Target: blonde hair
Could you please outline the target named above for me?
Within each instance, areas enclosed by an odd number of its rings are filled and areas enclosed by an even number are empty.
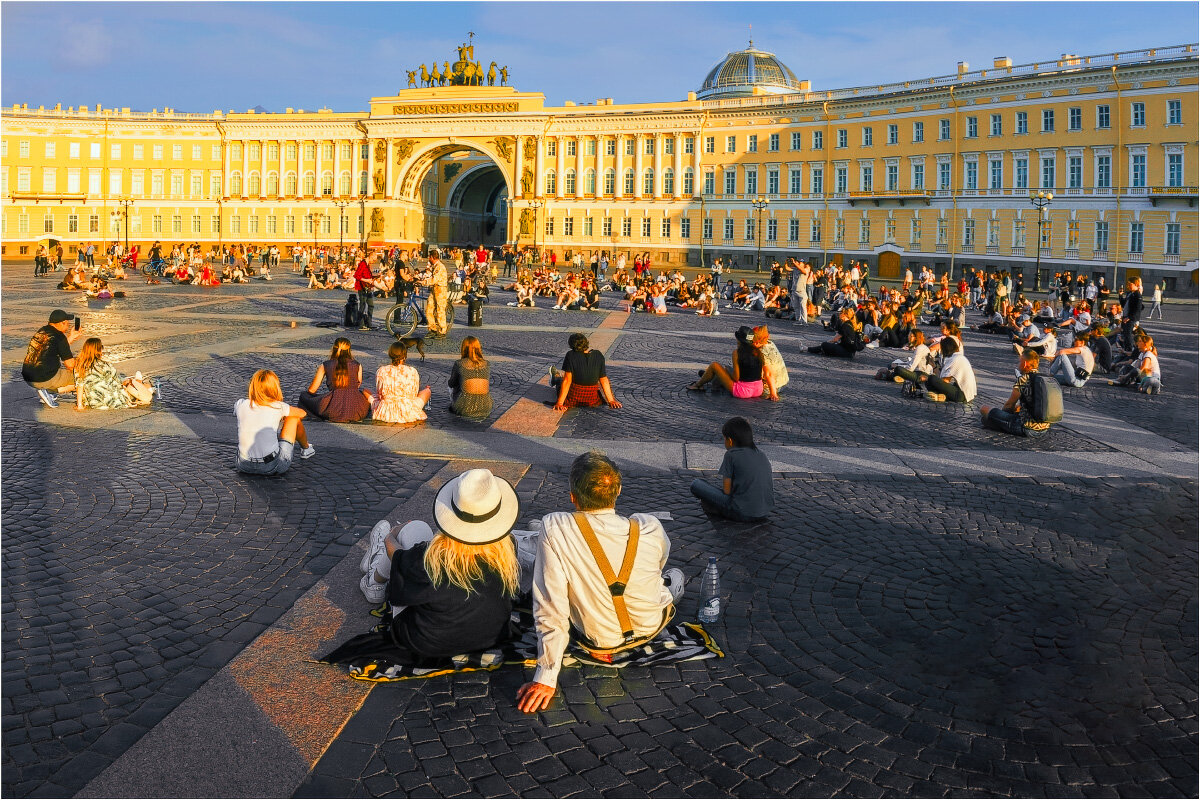
[[[252,377],[249,384],[248,397],[252,405],[264,406],[282,402],[283,398],[279,380],[276,374],[270,370],[258,370]]]
[[[101,339],[97,337],[90,337],[85,342],[76,360],[75,369],[77,378],[81,380],[90,374],[96,362],[101,360],[103,347]]]
[[[513,538],[507,535],[499,541],[484,545],[468,545],[453,539],[438,531],[427,547],[424,557],[424,567],[435,589],[444,582],[462,589],[469,595],[475,588],[474,584],[484,580],[484,568],[494,571],[501,579],[504,593],[512,598],[518,591],[520,567],[517,561]]]

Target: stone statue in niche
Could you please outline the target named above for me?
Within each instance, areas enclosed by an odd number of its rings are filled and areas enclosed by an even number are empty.
[[[383,168],[377,168],[373,176],[374,187],[377,193],[383,193],[385,182],[385,174]]]
[[[520,217],[520,229],[521,235],[533,235],[535,220],[535,213],[533,209],[529,208],[523,208]]]
[[[376,141],[375,148],[375,161],[379,162],[383,162],[386,160],[387,142],[381,139]]]
[[[384,228],[384,212],[378,208],[374,208],[371,213],[371,233],[382,232]]]
[[[533,192],[534,182],[534,177],[533,170],[527,166],[523,172],[521,182],[522,194],[529,194]]]

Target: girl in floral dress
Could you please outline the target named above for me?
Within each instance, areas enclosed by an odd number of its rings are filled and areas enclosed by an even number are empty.
[[[122,379],[113,365],[103,359],[103,346],[100,338],[92,337],[86,341],[76,361],[77,410],[92,409],[120,409],[149,404],[156,390],[149,382],[138,378]]]
[[[406,345],[398,341],[389,346],[388,355],[392,364],[380,367],[376,374],[377,397],[373,402],[373,420],[390,423],[409,423],[423,421],[427,418],[424,409],[432,396],[429,385],[419,390],[419,375],[416,369],[405,364],[407,353]]]

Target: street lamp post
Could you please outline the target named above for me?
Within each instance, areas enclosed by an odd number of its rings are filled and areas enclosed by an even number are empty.
[[[1053,192],[1039,191],[1030,195],[1030,202],[1038,211],[1036,242],[1035,278],[1034,287],[1035,292],[1041,292],[1040,273],[1040,260],[1042,245],[1042,232],[1045,221],[1045,209],[1050,205],[1054,198]]]
[[[128,227],[129,209],[133,204],[132,199],[120,199],[115,202],[122,208],[118,211],[114,211],[114,215],[123,218],[124,224],[124,251],[127,256],[129,250],[128,235]]]
[[[545,206],[545,202],[539,199],[535,199],[529,202],[529,207],[533,208],[535,213],[534,220],[534,231],[533,236],[534,250],[538,257],[540,263],[543,261],[537,247],[537,237],[539,221],[538,220],[538,213],[541,208]]]
[[[762,240],[762,213],[769,205],[769,198],[759,196],[752,202],[752,206],[758,211],[757,230],[757,249],[756,272],[761,272]]]
[[[344,209],[350,205],[350,201],[346,200],[337,200],[332,201],[339,211],[339,259],[344,249]]]
[[[313,238],[314,244],[314,250],[317,248],[317,234],[320,221],[324,216],[322,212],[316,211],[310,213],[309,217],[312,223]]]

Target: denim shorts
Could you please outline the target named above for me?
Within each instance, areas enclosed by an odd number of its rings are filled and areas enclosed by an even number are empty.
[[[236,460],[236,469],[243,473],[255,475],[281,475],[289,469],[293,459],[294,443],[284,440],[280,440],[278,449],[272,459],[267,461],[246,460],[237,455]]]

